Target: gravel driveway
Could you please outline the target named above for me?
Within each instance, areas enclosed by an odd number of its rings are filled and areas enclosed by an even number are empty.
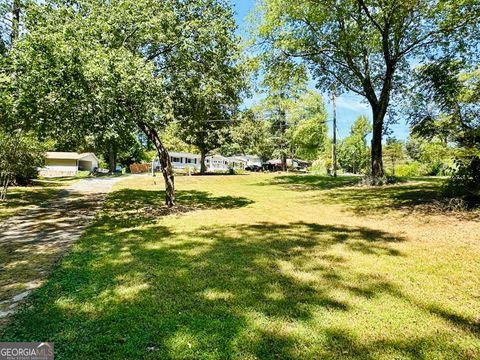
[[[41,285],[54,265],[73,242],[77,240],[100,208],[105,197],[111,190],[114,184],[123,178],[88,178],[71,185],[61,192],[59,196],[54,198],[38,207],[31,209],[20,215],[7,219],[0,224],[0,325],[6,322],[10,316],[15,313],[18,306],[33,290]]]

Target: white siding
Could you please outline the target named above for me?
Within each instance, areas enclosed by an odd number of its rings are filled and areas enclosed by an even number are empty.
[[[46,159],[46,163],[45,167],[39,170],[40,175],[46,177],[54,177],[69,176],[73,176],[77,174],[78,167],[77,166],[77,160],[69,159]]]

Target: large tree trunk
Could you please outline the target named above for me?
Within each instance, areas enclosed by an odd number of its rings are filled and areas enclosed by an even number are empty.
[[[200,153],[201,153],[200,166],[200,174],[205,174],[207,170],[205,162],[206,158],[206,152],[205,150],[201,150]]]
[[[164,178],[165,184],[165,204],[169,207],[175,206],[175,194],[174,173],[171,165],[169,153],[168,152],[163,145],[156,130],[144,123],[140,123],[139,125],[142,130],[152,142],[157,150],[162,172]]]
[[[372,103],[373,123],[372,141],[371,156],[371,169],[373,178],[380,178],[384,176],[383,162],[382,153],[382,144],[383,128],[384,120],[387,110],[389,99],[389,91],[384,90],[381,97],[380,101],[374,105]]]
[[[371,157],[371,167],[372,177],[376,178],[380,178],[384,176],[383,168],[382,151],[382,142],[383,124],[383,120],[380,124],[375,122],[375,118],[374,120],[373,132],[372,136]]]
[[[287,157],[286,153],[282,153],[281,156],[281,161],[282,171],[287,171]]]
[[[116,169],[116,150],[114,144],[111,142],[109,146],[109,151],[108,155],[109,161],[109,171],[110,173],[114,173]]]

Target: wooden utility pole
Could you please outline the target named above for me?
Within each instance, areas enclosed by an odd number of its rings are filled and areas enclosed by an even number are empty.
[[[333,147],[332,151],[333,171],[333,176],[337,178],[337,152],[336,148],[337,142],[336,119],[336,87],[334,83],[333,88],[332,94],[333,112]]]

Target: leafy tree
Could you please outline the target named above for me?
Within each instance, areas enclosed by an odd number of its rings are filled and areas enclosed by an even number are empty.
[[[365,116],[359,116],[352,126],[349,136],[340,142],[338,151],[339,155],[339,163],[342,168],[355,173],[366,172],[368,167],[369,151],[367,144],[366,138],[371,131],[371,125]]]
[[[122,137],[140,128],[155,147],[159,156],[166,185],[166,205],[175,205],[174,178],[168,154],[159,135],[173,118],[182,114],[178,102],[187,98],[179,96],[175,89],[185,89],[185,80],[190,70],[202,61],[204,67],[213,66],[217,55],[213,48],[222,46],[218,34],[229,33],[231,29],[223,29],[226,4],[220,0],[197,0],[186,3],[180,0],[170,0],[154,2],[148,0],[113,2],[99,2],[95,0],[51,1],[29,5],[25,14],[24,35],[9,60],[16,78],[21,79],[18,88],[12,91],[12,81],[5,81],[2,88],[9,94],[2,103],[1,114],[12,126],[34,129],[37,133],[52,136],[68,134],[69,138],[97,133],[109,129]],[[202,51],[209,56],[199,57]]]
[[[43,166],[44,162],[44,150],[41,144],[30,134],[25,134],[20,130],[7,133],[0,130],[0,200],[5,200],[7,194],[8,188],[11,183],[21,184],[25,184],[38,175],[37,168]]]
[[[398,164],[404,157],[403,147],[403,143],[400,141],[394,138],[389,137],[387,140],[385,148],[385,156],[388,160],[391,165],[392,169],[392,176],[395,176],[395,168]]]
[[[455,169],[448,188],[449,194],[457,195],[466,194],[470,204],[480,203],[480,175],[478,171],[478,165],[480,157],[480,69],[477,64],[472,66],[461,60],[447,57],[420,67],[416,73],[416,91],[413,98],[410,116],[413,127],[413,133],[428,140],[439,138],[445,143],[449,141],[456,145],[455,154]]]
[[[256,155],[259,145],[263,140],[265,125],[264,121],[256,117],[252,109],[247,109],[242,111],[238,115],[238,121],[235,121],[230,128],[228,137],[229,141],[223,144],[220,150],[221,153],[227,156],[231,156],[236,154],[247,155]]]
[[[474,37],[478,37],[480,24],[480,4],[473,0],[460,1],[454,0],[421,0],[401,2],[394,0],[379,1],[367,0],[339,0],[293,2],[285,0],[262,0],[259,7],[261,23],[254,35],[264,52],[270,54],[270,58],[279,63],[297,64],[299,58],[309,65],[319,87],[328,91],[334,83],[340,90],[349,91],[363,96],[371,106],[373,118],[372,163],[372,176],[383,177],[382,148],[382,135],[387,129],[385,118],[389,109],[392,93],[399,92],[409,75],[409,60],[417,59],[430,54],[434,55],[475,49]]]
[[[436,137],[426,140],[414,134],[412,134],[407,141],[405,145],[406,147],[406,154],[413,160],[421,164],[422,168],[420,170],[422,175],[446,175],[447,169],[453,165],[453,149],[449,146],[447,142],[443,141]]]
[[[235,34],[236,27],[231,6],[223,1],[205,1],[209,11],[202,12],[202,20],[207,27],[200,32],[192,34],[191,40],[196,47],[196,51],[185,54],[179,54],[178,62],[186,66],[172,76],[175,85],[173,89],[175,95],[174,110],[175,117],[180,121],[179,135],[184,142],[197,148],[201,154],[200,167],[200,173],[204,174],[206,170],[205,159],[208,153],[222,145],[228,135],[228,130],[236,116],[240,99],[240,92],[244,87],[242,73],[242,68],[239,63],[239,40]]]
[[[195,147],[184,142],[180,137],[180,131],[181,123],[173,121],[168,124],[165,128],[161,135],[161,139],[166,149],[170,151],[185,152],[194,153],[198,151]]]
[[[453,141],[462,147],[480,149],[480,69],[477,65],[469,69],[467,65],[461,61],[448,58],[438,62],[433,62],[419,68],[416,72],[416,90],[413,98],[410,116],[414,133],[422,137],[430,139],[435,137],[443,139],[444,142]]]
[[[325,144],[327,136],[327,115],[322,97],[317,92],[309,91],[304,94],[296,101],[292,102],[287,116],[289,127],[287,136],[290,141],[291,152],[293,156],[306,160],[314,160],[318,158],[321,153],[325,150]]]

